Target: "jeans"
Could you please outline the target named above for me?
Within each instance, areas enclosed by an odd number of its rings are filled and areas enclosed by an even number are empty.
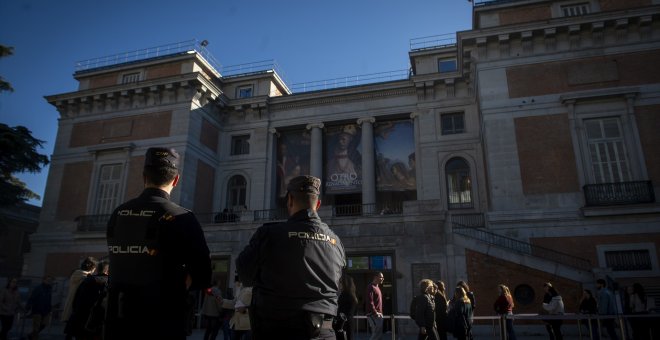
[[[381,338],[383,331],[383,318],[379,317],[375,314],[370,314],[367,318],[369,326],[371,330],[371,335],[370,340],[376,340],[381,339]]]

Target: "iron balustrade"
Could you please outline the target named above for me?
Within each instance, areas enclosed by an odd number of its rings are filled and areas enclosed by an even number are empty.
[[[655,201],[654,189],[651,181],[632,181],[628,182],[593,184],[585,185],[583,188],[586,206],[598,206],[621,205],[631,204],[654,203]]]
[[[285,76],[283,71],[279,64],[273,59],[268,59],[270,60],[266,60],[226,66],[221,69],[221,73],[224,77],[228,78],[232,77],[259,73],[268,71],[272,71],[276,73],[282,80],[285,80]]]
[[[517,252],[541,258],[566,265],[575,268],[586,271],[592,270],[592,266],[589,260],[563,253],[498,234],[490,232],[480,228],[465,226],[453,222],[453,232],[457,234],[479,240],[489,244],[499,246]]]
[[[403,202],[384,202],[386,203],[364,204],[334,205],[332,209],[333,217],[356,216],[397,215],[401,215],[403,211]]]
[[[255,210],[254,213],[254,221],[267,221],[288,220],[288,211],[283,208],[281,209],[277,209]]]
[[[101,215],[84,215],[76,217],[74,221],[77,222],[77,232],[94,232],[105,231],[107,228],[107,224],[112,214],[103,214]]]

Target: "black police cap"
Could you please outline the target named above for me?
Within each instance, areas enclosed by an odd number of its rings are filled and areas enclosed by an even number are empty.
[[[168,148],[157,147],[153,148],[149,148],[145,155],[145,160],[144,167],[159,168],[168,168],[177,169],[179,158],[179,154],[172,148]]]
[[[316,194],[320,194],[321,179],[313,176],[305,175],[303,176],[297,176],[290,180],[287,186],[287,191],[292,192],[303,192]]]

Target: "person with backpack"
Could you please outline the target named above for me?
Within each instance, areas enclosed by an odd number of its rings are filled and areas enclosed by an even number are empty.
[[[419,286],[421,294],[413,298],[413,302],[411,308],[411,317],[419,327],[419,331],[418,340],[439,340],[439,336],[437,330],[435,322],[435,311],[436,307],[434,298],[435,288],[433,281],[429,279],[420,280]]]
[[[473,315],[473,306],[465,290],[460,285],[455,288],[454,296],[449,303],[449,308],[446,327],[447,326],[448,331],[452,332],[455,339],[460,340],[466,340],[473,339],[472,331]]]

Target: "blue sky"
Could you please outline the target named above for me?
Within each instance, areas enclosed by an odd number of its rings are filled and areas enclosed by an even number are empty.
[[[406,69],[409,63],[408,55],[410,39],[449,33],[469,29],[471,24],[471,4],[466,0],[345,0],[322,1],[310,0],[253,1],[225,0],[187,2],[164,0],[83,0],[0,0],[0,44],[14,47],[14,55],[0,59],[0,75],[12,84],[16,92],[0,94],[0,122],[13,126],[20,125],[28,127],[35,137],[46,142],[41,153],[52,155],[59,114],[42,96],[76,91],[77,83],[72,76],[77,61],[193,39],[209,40],[208,49],[223,66],[273,59],[279,64],[289,84]],[[48,167],[39,174],[18,176],[34,191],[43,197]],[[31,201],[32,204],[41,205],[41,201]]]

